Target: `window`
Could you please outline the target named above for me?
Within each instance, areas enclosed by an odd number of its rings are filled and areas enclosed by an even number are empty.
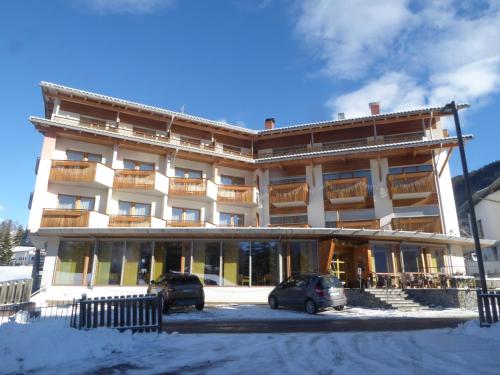
[[[224,241],[223,244],[223,275],[222,284],[226,286],[232,286],[236,285],[249,286],[250,281],[249,276],[250,243],[251,242]]]
[[[294,215],[292,216],[274,216],[270,217],[270,222],[272,225],[276,225],[297,224],[306,224],[308,223],[308,219],[307,215]]]
[[[219,215],[219,224],[225,226],[244,226],[244,215],[242,214],[227,213],[221,212]]]
[[[252,285],[257,286],[277,285],[279,281],[279,267],[278,242],[252,242],[251,251],[251,268],[252,276],[251,274]]]
[[[118,214],[125,216],[151,216],[151,204],[132,202],[123,201],[119,201],[118,206]]]
[[[482,222],[482,220],[480,219],[478,220],[477,221],[478,233],[480,238],[483,239],[485,238],[484,233]]]
[[[61,241],[59,248],[54,280],[54,284],[61,285],[80,285],[85,286],[91,281],[92,275],[93,256],[92,251],[94,243],[87,241]]]
[[[220,285],[220,255],[221,257],[220,248],[220,241],[195,241],[193,249],[193,274],[197,275],[205,285]]]
[[[99,243],[99,248],[97,256],[97,264],[95,284],[98,285],[120,285],[122,272],[123,259],[124,241],[103,241]]]
[[[124,169],[131,170],[135,170],[150,171],[155,170],[155,164],[153,163],[144,162],[127,159],[124,159],[123,163],[124,167]]]
[[[223,185],[237,185],[242,186],[240,185],[245,185],[245,178],[243,177],[236,177],[224,175],[221,175],[220,177],[222,186]]]
[[[410,166],[394,167],[390,167],[389,170],[389,174],[398,174],[406,173],[427,172],[432,172],[433,170],[432,165],[430,164],[423,164],[421,165]]]
[[[286,276],[290,276],[297,273],[314,272],[318,272],[318,261],[317,244],[313,241],[293,241],[289,242],[283,242],[283,253],[282,257],[283,267],[283,271]]]
[[[391,253],[391,247],[387,245],[373,245],[372,249],[375,266],[375,272],[380,273],[393,273],[393,267]]]
[[[401,247],[401,251],[403,260],[404,272],[422,272],[423,268],[421,256],[421,248],[418,246],[405,246]]]
[[[146,285],[150,282],[151,272],[152,244],[153,243],[144,241],[126,241],[125,260],[123,270],[123,285]]]
[[[58,209],[74,209],[87,210],[91,211],[94,210],[95,200],[96,199],[88,197],[74,196],[58,194]]]
[[[98,154],[90,153],[71,150],[67,150],[66,152],[66,156],[67,160],[72,161],[86,161],[97,162],[101,163],[102,161],[102,155]]]
[[[201,179],[203,175],[201,171],[188,169],[182,168],[175,168],[175,177],[180,178],[199,179]]]
[[[174,272],[189,273],[190,267],[191,241],[175,242],[166,241],[166,242],[155,241],[154,258],[154,264],[153,279],[156,280],[162,275],[167,273]]]
[[[172,220],[175,221],[190,221],[199,222],[200,220],[200,210],[196,209],[181,208],[177,207],[173,207],[172,210]]]

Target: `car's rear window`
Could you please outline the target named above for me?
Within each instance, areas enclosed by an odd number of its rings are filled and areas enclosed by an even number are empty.
[[[324,276],[320,278],[321,282],[323,288],[330,288],[332,287],[337,288],[342,287],[342,285],[339,279],[335,277],[332,277]]]
[[[187,276],[183,277],[175,277],[169,280],[168,283],[171,285],[185,285],[200,284],[200,283],[199,279],[195,276]]]

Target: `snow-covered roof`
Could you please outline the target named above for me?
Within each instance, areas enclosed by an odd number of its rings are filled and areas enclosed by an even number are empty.
[[[356,117],[339,120],[330,120],[298,124],[279,127],[272,129],[266,129],[257,131],[240,126],[212,120],[201,117],[134,102],[105,95],[69,87],[53,83],[42,81],[40,85],[45,96],[45,90],[53,90],[63,92],[72,95],[80,95],[84,97],[115,104],[143,111],[148,111],[190,121],[200,122],[199,123],[252,135],[263,135],[304,129],[355,123],[381,120],[400,117],[408,117],[423,114],[428,114],[433,113],[437,116],[451,115],[448,113],[444,113],[441,107],[436,106],[382,114]],[[469,104],[464,103],[456,105],[458,109],[469,108]]]
[[[13,253],[22,252],[28,252],[35,251],[36,249],[35,247],[31,246],[16,246],[11,249],[11,250]]]
[[[318,228],[263,227],[213,228],[186,227],[180,228],[176,227],[168,228],[148,228],[129,227],[125,228],[41,228],[31,236],[56,237],[125,238],[135,237],[148,238],[156,237],[181,238],[227,238],[234,239],[257,238],[311,238],[316,239],[328,237],[347,238],[357,237],[361,239],[372,240],[396,241],[401,242],[408,241],[441,244],[453,244],[474,247],[473,239],[443,234],[412,231],[406,231],[375,229]],[[492,246],[496,242],[491,240],[481,240],[481,245],[485,247]]]

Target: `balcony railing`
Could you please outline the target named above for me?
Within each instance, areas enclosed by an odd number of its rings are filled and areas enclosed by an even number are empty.
[[[169,185],[169,195],[184,196],[195,196],[202,197],[206,196],[207,192],[207,179],[177,178],[170,178]]]
[[[360,202],[365,201],[368,196],[368,182],[366,177],[358,177],[354,178],[327,180],[324,183],[325,194],[332,204],[338,204]]]
[[[203,227],[205,226],[205,222],[201,221],[189,220],[168,220],[167,223],[167,227]]]
[[[94,181],[96,174],[96,169],[97,163],[88,161],[73,161],[53,160],[51,166],[49,180],[53,182],[90,182]]]
[[[332,227],[350,229],[380,229],[380,221],[377,219],[368,219],[364,220],[348,220],[350,221],[342,220],[327,223],[327,227]]]
[[[304,182],[300,183],[290,183],[269,185],[269,196],[270,202],[273,206],[278,207],[283,207],[306,206],[308,202],[309,192],[307,183]]]
[[[129,215],[110,215],[109,224],[110,227],[151,227],[151,216]]]
[[[432,233],[441,233],[441,222],[439,217],[409,217],[407,218],[393,218],[391,221],[391,226],[392,230],[409,231],[414,231]]]
[[[138,170],[116,170],[114,178],[113,187],[117,189],[153,189],[155,185],[155,170],[148,171]]]
[[[272,227],[287,227],[304,228],[309,228],[311,227],[310,224],[306,223],[284,223],[280,224],[270,224],[267,226]]]
[[[393,174],[387,176],[387,184],[391,198],[392,199],[401,199],[424,198],[437,191],[436,190],[433,173],[431,172],[417,172],[413,173]]]
[[[44,209],[42,214],[41,227],[88,227],[89,223],[89,219],[90,211],[86,210],[72,209]]]
[[[225,185],[218,185],[218,194],[217,199],[219,203],[244,204],[250,204],[257,203],[254,200],[254,186],[247,186]]]

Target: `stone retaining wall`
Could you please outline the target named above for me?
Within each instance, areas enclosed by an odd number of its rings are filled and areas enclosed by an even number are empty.
[[[350,306],[362,307],[373,308],[390,308],[391,306],[375,297],[375,296],[362,290],[358,289],[349,289],[345,288],[344,291],[346,295],[347,299],[347,305]]]
[[[411,299],[423,305],[440,307],[451,308],[459,308],[472,309],[477,308],[477,300],[476,291],[473,289],[406,289],[405,291]]]

